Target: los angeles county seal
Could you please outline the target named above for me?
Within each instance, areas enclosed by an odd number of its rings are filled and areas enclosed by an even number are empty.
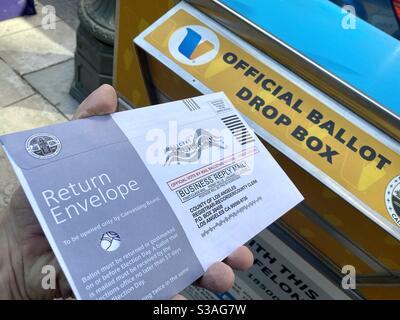
[[[385,192],[385,199],[386,207],[388,211],[392,218],[399,227],[400,225],[400,175],[391,180],[391,181],[388,185]]]
[[[34,157],[40,159],[47,159],[51,158],[55,156],[60,152],[61,148],[61,143],[58,138],[53,135],[49,134],[44,134],[36,134],[28,138],[26,142],[26,149],[29,154]]]

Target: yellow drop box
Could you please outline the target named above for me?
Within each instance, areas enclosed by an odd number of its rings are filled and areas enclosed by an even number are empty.
[[[399,174],[400,163],[399,146],[369,125],[364,127],[364,122],[341,106],[338,112],[317,88],[301,86],[301,82],[289,71],[279,67],[271,67],[270,60],[260,59],[252,50],[245,50],[234,41],[228,31],[200,15],[195,15],[189,10],[177,10],[161,21],[155,23],[166,11],[175,5],[175,1],[160,1],[134,2],[120,0],[117,7],[118,27],[115,51],[115,68],[114,83],[121,98],[121,104],[127,107],[140,107],[161,101],[183,99],[210,91],[225,91],[237,108],[246,116],[269,150],[301,191],[306,199],[304,203],[287,214],[275,224],[281,238],[328,278],[339,286],[343,275],[341,271],[343,266],[352,265],[357,271],[357,296],[369,299],[400,299],[399,273],[400,269],[400,230],[395,220],[387,209],[384,194],[391,180]],[[195,67],[177,63],[168,49],[168,40],[176,30],[187,25],[201,25],[215,31],[219,37],[220,52],[214,61]],[[268,74],[268,79],[274,80],[274,87],[269,81],[267,89],[254,81],[261,73]],[[313,141],[301,140],[293,133],[298,126],[307,131],[309,137],[316,137]],[[143,34],[135,49],[132,40],[151,25],[150,31]],[[260,112],[265,105],[274,106],[278,113],[273,119],[274,110]],[[281,94],[271,95],[278,86],[282,87]],[[285,115],[289,120],[283,118],[277,126],[278,115]],[[246,98],[246,92],[242,87],[251,92],[251,98]],[[259,73],[249,71],[250,66]]]

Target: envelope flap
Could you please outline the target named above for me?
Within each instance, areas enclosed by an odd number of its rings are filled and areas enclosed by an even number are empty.
[[[98,116],[64,123],[6,135],[0,137],[0,141],[18,166],[23,169],[31,169],[70,157],[76,156],[82,153],[111,144],[126,141],[126,137],[119,128],[110,116]]]

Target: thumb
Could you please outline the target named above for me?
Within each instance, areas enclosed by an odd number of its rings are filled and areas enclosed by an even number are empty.
[[[86,118],[92,116],[109,114],[115,112],[117,108],[118,99],[117,98],[117,94],[114,88],[110,85],[104,84],[90,94],[80,105],[76,111],[74,115],[73,119],[79,119]]]

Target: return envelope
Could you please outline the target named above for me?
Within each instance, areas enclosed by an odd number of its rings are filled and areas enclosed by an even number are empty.
[[[200,277],[211,264],[222,260],[301,201],[302,196],[222,92],[189,99],[105,116],[89,118],[3,136],[0,140],[52,248],[75,294],[77,299],[163,299],[172,297]]]

